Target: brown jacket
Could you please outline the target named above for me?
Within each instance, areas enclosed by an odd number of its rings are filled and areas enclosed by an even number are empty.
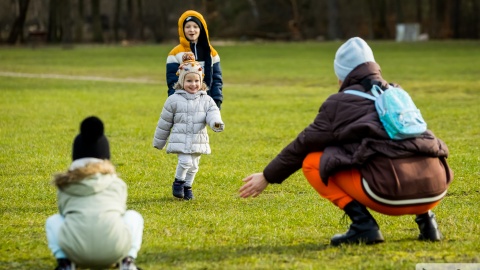
[[[324,151],[321,161],[320,172],[323,181],[327,183],[328,177],[340,170],[355,167],[359,168],[363,177],[368,180],[378,181],[387,180],[391,182],[393,187],[397,183],[406,179],[419,182],[419,185],[411,187],[412,191],[424,188],[422,184],[427,185],[430,191],[437,190],[440,195],[454,177],[445,160],[448,155],[448,149],[444,142],[434,136],[431,131],[425,132],[421,137],[399,141],[391,140],[381,124],[373,101],[353,95],[343,93],[344,90],[351,89],[368,92],[360,83],[365,78],[380,81],[385,88],[388,84],[381,76],[381,71],[378,64],[371,62],[367,62],[354,69],[345,80],[340,88],[339,92],[332,95],[322,104],[314,121],[307,127],[268,164],[264,171],[264,175],[269,183],[281,183],[292,174],[302,167],[303,160],[310,152]],[[383,183],[371,188],[382,189]]]

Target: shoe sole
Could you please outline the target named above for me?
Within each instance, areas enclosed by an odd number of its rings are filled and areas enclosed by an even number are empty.
[[[426,237],[422,234],[419,235],[418,240],[423,241],[437,242],[442,240],[443,238],[444,237],[440,234],[438,234],[434,233],[436,234],[431,234]]]
[[[374,230],[376,231],[370,231],[364,232],[352,238],[344,240],[331,240],[330,244],[333,246],[338,246],[342,244],[362,244],[371,245],[380,243],[384,242],[384,240],[383,236],[379,230]]]

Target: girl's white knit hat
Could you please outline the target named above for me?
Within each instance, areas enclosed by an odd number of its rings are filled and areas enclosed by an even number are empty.
[[[334,67],[335,73],[339,80],[344,81],[348,74],[359,65],[368,62],[375,62],[374,56],[372,51],[368,44],[362,39],[358,37],[353,37],[340,46],[336,53],[334,61]]]
[[[203,77],[204,75],[202,66],[196,60],[195,62],[195,57],[193,53],[191,52],[185,52],[182,57],[182,63],[179,67],[178,71],[177,72],[177,76],[179,76],[178,82],[182,87],[183,88],[184,83],[184,79],[187,74],[192,73],[198,74],[201,81],[203,81]]]

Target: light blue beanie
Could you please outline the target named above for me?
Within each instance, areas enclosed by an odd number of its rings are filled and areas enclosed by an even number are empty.
[[[343,81],[347,77],[349,73],[359,65],[366,62],[375,62],[372,50],[364,40],[358,37],[353,37],[346,42],[337,50],[334,61],[334,67],[335,73],[339,80]]]

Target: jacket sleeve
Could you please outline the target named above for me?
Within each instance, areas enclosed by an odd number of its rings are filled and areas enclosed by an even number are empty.
[[[213,99],[210,98],[210,100],[208,106],[206,118],[206,123],[210,126],[212,130],[216,132],[220,132],[224,130],[224,126],[225,126],[222,120],[219,108],[218,108]]]
[[[171,129],[173,125],[173,118],[174,116],[172,102],[169,102],[169,98],[163,107],[162,112],[158,121],[154,136],[153,143],[154,147],[161,150],[165,147],[168,138],[170,134]]]
[[[63,216],[64,216],[64,212],[63,214],[64,208],[64,200],[62,200],[62,193],[60,189],[57,189],[57,203],[59,211],[59,213]]]
[[[166,67],[166,79],[168,90],[168,96],[171,96],[175,91],[173,87],[176,82],[178,81],[178,77],[176,74],[178,70],[179,64],[180,63],[173,62],[171,63],[167,62]]]
[[[219,59],[218,62],[214,62],[212,69],[212,82],[210,87],[209,94],[212,97],[219,108],[220,110],[223,99],[223,94],[222,90],[223,86],[222,72],[220,64],[220,63]]]

